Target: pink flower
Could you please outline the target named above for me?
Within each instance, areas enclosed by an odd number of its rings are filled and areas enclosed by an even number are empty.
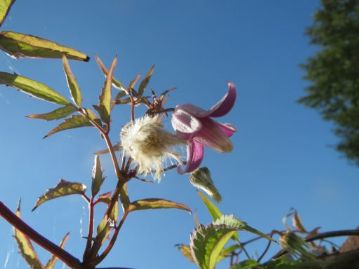
[[[185,165],[181,165],[177,169],[179,173],[186,173],[191,172],[198,168],[202,161],[204,156],[204,146],[210,147],[220,152],[230,152],[233,147],[229,138],[235,132],[235,128],[229,124],[224,124],[216,122],[212,118],[220,117],[226,115],[232,108],[235,102],[236,96],[236,89],[233,83],[228,83],[228,92],[224,97],[208,110],[206,110],[190,104],[178,105],[176,107],[171,120],[172,125],[175,130],[178,137],[187,141],[187,160]]]

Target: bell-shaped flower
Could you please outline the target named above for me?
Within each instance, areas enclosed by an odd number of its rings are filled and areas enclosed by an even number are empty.
[[[229,137],[231,137],[235,131],[235,129],[232,125],[219,123],[213,120],[212,118],[220,117],[226,115],[232,108],[235,102],[236,96],[236,89],[233,83],[228,83],[228,92],[224,97],[208,110],[205,110],[191,104],[178,105],[176,107],[171,120],[172,125],[175,130],[178,137],[187,141],[187,160],[185,165],[181,165],[177,168],[179,173],[185,173],[192,172],[200,166],[204,156],[204,146],[210,147],[220,152],[230,152],[233,147]]]

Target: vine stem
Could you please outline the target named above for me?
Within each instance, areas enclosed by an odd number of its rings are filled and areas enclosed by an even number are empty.
[[[57,257],[61,260],[67,265],[71,268],[76,269],[82,269],[84,268],[80,261],[69,253],[46,238],[33,229],[20,218],[15,214],[0,201],[0,216],[4,218],[8,222],[18,230],[24,234],[30,239]]]

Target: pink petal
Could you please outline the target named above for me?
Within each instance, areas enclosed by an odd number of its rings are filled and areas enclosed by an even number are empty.
[[[171,121],[173,127],[176,131],[187,134],[191,134],[197,132],[201,127],[201,122],[195,117],[190,113],[188,113],[186,109],[186,105],[177,106],[172,116]]]
[[[186,165],[179,166],[176,171],[181,174],[186,173],[192,172],[193,171],[199,167],[203,159],[204,155],[204,146],[200,143],[193,140],[188,142],[189,143],[187,147],[187,158]]]
[[[176,114],[176,111],[184,111],[189,114],[197,118],[200,118],[207,117],[209,112],[208,111],[194,105],[190,104],[182,104],[184,105],[180,105],[176,106],[175,112]]]
[[[230,124],[228,123],[223,124],[221,123],[217,123],[218,127],[220,127],[223,132],[228,136],[226,137],[230,137],[236,132],[236,128]]]
[[[227,135],[234,130],[227,126],[218,123],[209,118],[201,118],[202,128],[195,135],[193,139],[202,144],[210,147],[220,152],[230,152],[233,147],[231,142]]]
[[[228,84],[228,91],[224,97],[213,106],[211,108],[208,112],[206,116],[215,117],[219,117],[223,116],[229,112],[232,108],[235,102],[236,98],[236,89],[234,84],[230,82]]]

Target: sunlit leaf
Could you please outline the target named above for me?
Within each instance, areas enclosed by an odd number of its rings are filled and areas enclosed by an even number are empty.
[[[14,229],[14,234],[19,250],[21,254],[28,264],[29,264],[30,268],[37,269],[42,269],[42,265],[39,259],[37,254],[34,249],[32,244],[28,237],[24,234],[16,229]],[[16,215],[21,218],[20,207],[20,202],[19,205],[16,211]]]
[[[108,149],[102,149],[104,150],[100,150],[94,153],[97,155],[101,155],[110,153]],[[114,151],[118,151],[122,149],[121,145],[119,144],[121,143],[115,143],[117,144],[113,145],[113,149]]]
[[[68,105],[61,107],[48,113],[38,114],[31,114],[27,116],[28,118],[37,119],[48,120],[46,121],[57,120],[66,117],[71,114],[77,110],[72,104],[68,104]]]
[[[147,198],[149,199],[144,199],[135,201],[131,203],[129,207],[129,211],[145,210],[152,209],[170,209],[172,208],[184,210],[190,212],[192,212],[190,208],[183,204],[174,202],[169,200],[153,198]]]
[[[191,235],[190,241],[190,245],[192,256],[195,260],[195,261],[201,269],[214,269],[217,262],[219,256],[225,245],[232,236],[236,233],[236,229],[222,225],[220,226],[211,224],[207,226],[201,225],[197,227]]]
[[[9,12],[11,8],[11,7],[15,1],[16,0],[1,0],[0,3],[0,26],[2,25]]]
[[[115,67],[117,63],[117,58],[114,58],[112,62],[111,66],[107,74],[104,86],[102,92],[100,96],[100,103],[98,107],[97,106],[97,110],[99,113],[101,118],[104,122],[109,123],[110,121],[111,106],[112,96],[112,82],[113,72]]]
[[[42,204],[50,200],[69,195],[79,194],[83,194],[86,190],[86,186],[85,185],[81,183],[71,182],[61,179],[61,181],[53,188],[48,189],[45,193],[38,198],[33,209],[31,210],[33,211],[37,208]]]
[[[191,262],[195,263],[195,261],[192,256],[191,250],[189,245],[179,244],[177,246],[176,244],[177,249],[181,251],[182,255],[185,257]]]
[[[120,90],[124,93],[126,94],[126,87],[119,81],[113,77],[112,76],[112,81],[114,88],[116,88]],[[101,71],[104,73],[105,77],[107,77],[108,71],[108,70],[102,61],[99,57],[96,57],[95,59],[97,64],[99,65]]]
[[[74,102],[80,107],[81,107],[82,103],[82,99],[81,92],[75,77],[72,72],[68,61],[66,56],[65,55],[62,57],[64,69],[68,85],[68,87],[70,90],[71,95]]]
[[[267,235],[254,228],[250,226],[245,222],[237,218],[232,215],[223,215],[212,223],[215,225],[219,226],[223,225],[229,228],[231,228],[242,231],[246,231],[257,235],[267,239],[271,241],[273,241],[273,239]]]
[[[45,266],[44,269],[53,269],[55,266],[58,259],[56,256],[52,255],[50,259]],[[60,243],[60,248],[64,248],[65,245],[68,240],[69,236],[69,233],[67,233],[64,237]]]
[[[89,120],[85,117],[81,115],[73,115],[73,116],[67,119],[49,132],[49,133],[44,136],[44,138],[46,138],[58,132],[70,129],[79,128],[81,127],[92,126]]]
[[[0,72],[0,83],[17,89],[28,95],[47,101],[63,105],[69,104],[68,100],[60,94],[46,85],[37,81],[15,74],[4,72]]]
[[[221,196],[214,184],[209,170],[207,167],[200,167],[202,168],[197,169],[192,173],[190,175],[189,180],[190,178],[190,183],[197,188],[202,190],[212,197],[215,201],[220,202],[221,200]]]
[[[100,190],[101,186],[104,181],[105,177],[104,178],[103,173],[99,156],[97,155],[96,155],[94,160],[94,164],[92,172],[92,187],[91,185],[92,191],[92,196],[96,196],[97,194]]]
[[[52,58],[61,58],[65,54],[68,58],[76,60],[88,61],[89,57],[85,54],[72,48],[61,45],[46,39],[30,35],[7,31],[2,31],[4,32],[0,32],[0,49],[1,49],[8,53],[8,54],[17,58],[22,57],[29,57]]]
[[[145,77],[141,82],[138,89],[138,95],[141,96],[143,95],[144,91],[146,88],[150,80],[152,75],[153,75],[154,69],[155,66],[153,64],[148,71]]]
[[[207,196],[200,192],[198,192],[199,195],[203,202],[206,206],[209,212],[213,219],[214,220],[215,220],[219,218],[223,215],[222,213],[215,204],[210,201],[207,197]]]

